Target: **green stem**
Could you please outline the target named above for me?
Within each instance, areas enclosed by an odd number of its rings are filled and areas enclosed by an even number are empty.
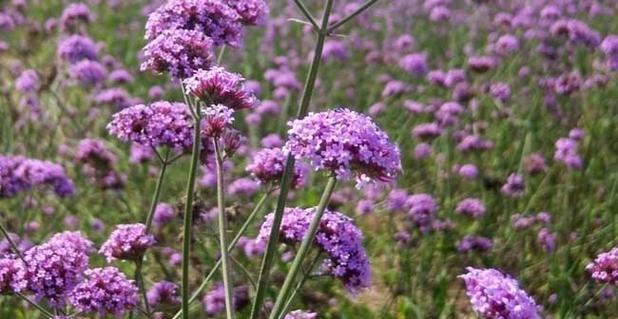
[[[279,239],[280,228],[293,173],[295,161],[292,155],[288,155],[280,186],[280,190],[268,244],[263,258],[258,278],[258,284],[250,318],[257,319],[259,315],[266,293],[271,269]],[[322,26],[318,33],[318,37],[312,63],[306,80],[300,105],[297,114],[297,118],[302,118],[306,116],[313,93],[318,72],[321,62],[323,48],[327,33],[328,23],[334,0],[327,0],[322,19]]]
[[[36,308],[38,310],[46,316],[51,319],[52,318],[54,318],[54,315],[43,307],[32,300],[30,299],[26,296],[20,293],[16,293],[17,297],[18,296],[29,304]]]
[[[228,247],[228,251],[231,251],[235,246],[258,214],[265,203],[270,194],[270,190],[269,192],[265,193],[256,205],[234,238],[231,242]],[[221,259],[219,259],[207,275],[200,285],[194,292],[191,296],[189,300],[190,304],[197,300],[200,295],[204,290],[209,282],[217,271],[221,265]],[[182,315],[183,311],[181,310],[176,313],[172,319],[178,319]]]
[[[182,267],[182,286],[181,290],[182,308],[183,312],[182,315],[183,319],[189,319],[189,272],[191,240],[191,232],[193,216],[193,201],[196,177],[199,164],[201,141],[201,113],[199,103],[196,107],[194,119],[193,145],[191,159],[191,164],[188,178],[186,194],[186,201],[184,211],[183,236]]]
[[[141,294],[143,299],[144,307],[146,314],[146,318],[150,318],[151,311],[150,310],[150,306],[147,299],[145,285],[143,277],[141,273],[143,263],[143,259],[139,259],[136,263],[135,272],[135,280],[138,285]]]
[[[2,223],[0,223],[0,230],[7,241],[13,250],[24,263],[27,264],[21,252],[18,248],[14,241],[10,238],[10,235]]]
[[[340,20],[329,28],[328,29],[328,33],[330,34],[343,25],[352,19],[366,10],[374,4],[378,2],[380,0],[369,0],[360,7],[355,11],[349,15]]]
[[[315,19],[301,0],[294,0],[294,1],[299,9],[312,25],[316,31],[320,31],[320,27]]]
[[[304,273],[302,278],[296,286],[290,295],[286,302],[282,312],[279,318],[284,317],[296,296],[305,283],[310,277],[311,273],[313,269],[317,264],[322,254],[318,253],[308,268],[308,270]]]
[[[154,215],[159,199],[164,178],[167,169],[168,163],[169,153],[169,149],[165,153],[165,158],[161,159],[161,167],[159,175],[157,180],[150,207],[149,212],[147,216],[146,223],[146,233],[150,232],[152,225]]]
[[[337,183],[336,177],[331,176],[328,181],[308,230],[304,237],[300,247],[278,295],[276,301],[269,318],[272,319],[276,319],[283,312],[287,297],[290,293],[297,275],[301,268],[303,262],[312,245],[316,235],[322,216],[325,211]]]
[[[231,265],[229,259],[227,239],[227,220],[225,210],[224,196],[223,159],[219,143],[216,137],[212,139],[215,152],[216,169],[217,177],[217,192],[218,214],[218,221],[220,249],[222,265],[222,275],[223,279],[226,310],[226,319],[234,319],[234,309],[232,295],[232,286],[230,274]]]

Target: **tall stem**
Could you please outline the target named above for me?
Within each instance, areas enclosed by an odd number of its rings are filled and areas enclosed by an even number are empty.
[[[181,290],[182,308],[183,312],[182,315],[183,319],[189,319],[189,272],[192,222],[193,218],[193,198],[197,173],[199,162],[201,146],[201,114],[199,102],[194,113],[194,121],[193,144],[191,159],[191,164],[188,179],[186,194],[186,201],[184,211],[183,236],[182,267],[182,286]]]
[[[15,243],[10,237],[10,235],[2,223],[0,223],[0,230],[7,241],[16,255],[25,263],[23,264],[27,264],[23,256],[23,255]]]
[[[266,293],[271,269],[274,258],[279,237],[281,223],[291,182],[295,161],[292,155],[288,155],[284,171],[280,185],[280,191],[275,212],[271,231],[267,248],[263,257],[258,279],[258,285],[251,313],[250,319],[257,319],[259,315]],[[303,118],[307,113],[312,96],[318,72],[321,62],[323,48],[327,33],[328,23],[333,4],[333,0],[328,0],[323,14],[321,28],[318,33],[318,37],[311,66],[306,80],[300,105],[297,114],[297,118]]]
[[[155,190],[153,194],[149,211],[146,221],[146,232],[149,233],[152,226],[152,224],[155,210],[158,203],[165,174],[167,169],[168,164],[169,152],[169,148],[166,152],[165,157],[160,161],[161,166],[158,178],[156,183]]]
[[[253,210],[247,218],[245,222],[238,231],[236,235],[229,245],[228,247],[228,251],[231,251],[235,246],[261,210],[266,201],[270,195],[270,191],[265,194],[261,198],[256,205]],[[193,303],[199,297],[221,265],[221,259],[219,259],[207,275],[200,285],[194,292],[189,299],[189,303]],[[183,311],[181,310],[176,313],[172,319],[179,319]]]
[[[142,274],[142,270],[143,260],[139,259],[136,263],[135,268],[135,280],[138,285],[139,290],[142,297],[147,318],[150,318],[151,315],[150,306],[147,299],[145,285],[144,280]]]
[[[232,295],[232,287],[230,275],[230,271],[231,265],[229,261],[227,238],[227,220],[225,210],[224,196],[223,159],[219,143],[217,138],[213,138],[212,140],[215,152],[216,169],[217,179],[217,192],[218,214],[218,220],[219,236],[222,267],[222,273],[224,288],[226,311],[226,319],[234,319],[234,311]]]
[[[278,318],[285,306],[287,297],[290,293],[297,275],[301,268],[303,262],[314,240],[323,214],[330,200],[332,194],[337,183],[336,177],[331,176],[328,181],[308,230],[304,237],[300,247],[278,295],[276,301],[269,318],[274,319]]]
[[[55,317],[53,314],[43,307],[32,300],[30,299],[26,296],[20,293],[16,293],[17,297],[18,296],[29,304],[36,308],[38,310],[42,313],[48,318],[50,319]]]

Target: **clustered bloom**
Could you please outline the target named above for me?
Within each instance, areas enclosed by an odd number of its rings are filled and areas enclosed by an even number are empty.
[[[11,293],[20,292],[26,288],[27,284],[25,277],[25,267],[22,261],[18,259],[8,258],[0,258],[0,295],[13,294]]]
[[[330,171],[336,175],[338,179],[347,179],[354,173],[359,184],[375,180],[387,182],[393,180],[401,170],[401,166],[399,149],[389,141],[387,134],[379,128],[369,117],[347,109],[342,108],[335,110],[317,113],[311,113],[303,119],[289,122],[288,141],[283,149],[294,156],[297,160],[308,159],[316,170],[325,170]]]
[[[94,86],[102,82],[105,78],[107,74],[106,68],[100,63],[95,61],[87,60],[82,60],[70,66],[69,73],[73,79],[77,80],[81,85],[86,86]]]
[[[161,281],[154,284],[147,292],[146,297],[148,304],[154,307],[162,305],[175,305],[180,304],[179,289],[178,285],[174,283],[166,281]]]
[[[35,187],[42,186],[50,186],[54,191],[56,195],[63,198],[73,195],[74,191],[74,185],[71,179],[68,178],[63,167],[48,161],[27,158],[22,156],[0,155],[0,198],[7,198],[15,196],[17,193],[29,190]]]
[[[613,71],[618,71],[618,35],[608,35],[603,41],[600,46],[600,48],[607,58],[608,59],[609,69]]]
[[[173,0],[168,1],[149,16],[146,25],[146,39],[151,41],[158,37],[167,30],[186,30],[193,31],[209,38],[218,46],[224,44],[235,46],[240,45],[243,31],[241,21],[241,16],[223,1],[219,0]]]
[[[545,252],[549,253],[554,251],[556,247],[556,234],[551,232],[548,228],[543,228],[538,232],[537,237],[537,241],[539,245]]]
[[[114,169],[118,158],[108,148],[103,140],[95,139],[85,139],[80,141],[75,156],[75,162],[82,165],[82,171],[96,186],[102,189],[119,189],[123,187],[125,177],[119,173]]]
[[[282,149],[277,147],[275,148],[265,148],[252,155],[252,162],[248,165],[246,169],[259,183],[267,185],[277,183],[281,180],[286,163],[286,156]],[[294,189],[304,185],[306,173],[304,166],[297,162],[294,166],[294,171],[291,186]]]
[[[518,174],[514,173],[509,175],[505,184],[501,187],[501,192],[506,195],[513,198],[520,197],[524,194],[525,186],[523,176]]]
[[[618,247],[616,247],[607,252],[604,252],[598,255],[595,260],[590,263],[586,266],[586,269],[594,280],[600,283],[604,283],[614,285],[618,285]]]
[[[241,22],[246,25],[259,25],[264,23],[269,11],[266,1],[262,0],[248,0],[240,1],[232,0],[228,0],[225,2],[239,14],[241,18]]]
[[[438,209],[438,205],[435,201],[431,195],[422,193],[420,194],[416,194],[409,196],[406,200],[405,205],[408,210],[408,215],[411,219],[414,224],[423,232],[429,231],[431,227]]]
[[[92,16],[88,7],[88,6],[82,3],[70,3],[63,11],[60,20],[60,25],[62,30],[68,30],[76,28],[80,23],[89,24],[92,20]]]
[[[203,307],[208,316],[216,316],[225,311],[225,289],[223,283],[220,282],[215,284],[213,288],[203,297]],[[238,310],[248,304],[249,300],[249,292],[247,286],[238,286],[233,288],[232,293],[232,301],[234,309]]]
[[[85,271],[85,279],[72,290],[69,296],[70,302],[78,311],[87,313],[94,312],[102,316],[110,314],[120,317],[126,312],[134,309],[139,304],[138,289],[134,282],[126,278],[126,276],[115,267],[100,268],[90,269]]]
[[[213,105],[202,110],[202,115],[203,119],[201,123],[201,131],[203,136],[213,138],[219,138],[234,121],[233,113],[234,115],[234,110],[226,106],[221,104],[216,104],[218,105]]]
[[[110,235],[107,241],[102,246],[99,252],[110,262],[115,259],[126,260],[136,260],[140,259],[148,248],[154,246],[155,242],[154,236],[146,232],[146,226],[142,224],[123,224],[121,225],[117,225],[115,230]]]
[[[427,59],[426,55],[421,53],[416,53],[418,54],[413,54],[407,55],[402,58],[399,63],[400,67],[411,75],[419,77],[424,76],[429,70],[427,63]]]
[[[89,260],[88,253],[93,244],[78,233],[67,233],[55,236],[45,243],[30,249],[24,253],[24,258],[26,265],[27,290],[35,294],[38,299],[47,298],[51,307],[58,308],[63,307],[68,293],[81,281],[83,273],[88,267]]]
[[[479,236],[469,235],[465,235],[461,240],[457,242],[457,250],[463,253],[471,251],[478,251],[482,252],[490,250],[493,246],[493,242],[490,238]]]
[[[239,74],[229,72],[221,67],[214,67],[208,70],[199,70],[191,77],[184,81],[187,91],[194,95],[199,99],[206,102],[210,105],[222,104],[234,110],[247,109],[251,108],[257,104],[257,100],[253,93],[246,89],[244,85],[244,78]]]
[[[459,202],[455,210],[457,213],[475,218],[481,217],[486,213],[486,209],[482,201],[476,198],[466,198]]]
[[[290,312],[283,318],[286,319],[317,319],[317,313],[300,310],[295,310]]]
[[[92,60],[97,60],[98,51],[97,47],[93,40],[85,36],[79,35],[73,35],[63,40],[59,43],[57,53],[58,57],[67,62],[73,64],[85,59]]]
[[[534,319],[541,318],[536,304],[533,298],[520,288],[517,280],[510,277],[495,269],[478,269],[467,267],[468,273],[458,276],[465,281],[467,295],[470,299],[473,308],[482,319]]]
[[[155,147],[167,146],[175,150],[180,151],[190,148],[192,144],[192,135],[193,123],[187,105],[180,103],[172,103],[164,101],[160,101],[147,105],[139,104],[123,110],[113,115],[113,119],[107,126],[108,131],[113,135],[124,141]]]
[[[20,75],[15,81],[15,89],[23,93],[35,93],[40,87],[40,79],[38,73],[34,70],[24,70]]]
[[[184,79],[194,74],[197,70],[209,68],[213,63],[213,50],[214,46],[213,41],[202,33],[192,30],[165,30],[162,34],[148,43],[143,49],[144,61],[139,68],[143,71],[149,70],[157,73],[170,72],[173,78],[178,79]]]
[[[566,166],[571,169],[579,169],[583,166],[583,161],[581,157],[578,152],[579,143],[578,140],[567,137],[558,139],[555,143],[554,160],[561,162]]]
[[[324,261],[321,268],[324,272],[342,280],[348,292],[355,293],[371,284],[371,271],[368,258],[362,245],[362,233],[353,223],[352,219],[338,212],[333,212],[326,210],[320,221],[314,243],[319,248],[324,251],[327,257]],[[288,244],[296,244],[302,241],[315,214],[315,209],[286,208],[281,227],[281,242]],[[256,240],[259,244],[267,242],[271,231],[274,214],[266,216]]]

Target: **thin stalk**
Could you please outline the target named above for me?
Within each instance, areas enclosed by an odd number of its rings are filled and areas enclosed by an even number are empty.
[[[308,270],[304,273],[302,278],[291,293],[289,297],[286,302],[282,312],[279,318],[281,318],[285,316],[297,294],[307,281],[310,277],[314,267],[316,266],[322,254],[318,253],[308,268]]]
[[[161,166],[158,178],[156,183],[155,190],[153,194],[149,211],[146,221],[146,233],[150,232],[152,225],[155,210],[158,203],[165,174],[167,169],[168,163],[169,153],[169,149],[165,153],[165,158],[160,158],[160,162]]]
[[[269,191],[263,195],[254,208],[254,209],[247,218],[245,222],[241,227],[234,238],[231,242],[228,247],[228,251],[232,251],[235,246],[261,210],[266,201],[270,194],[270,191]],[[218,270],[221,265],[221,259],[219,259],[207,275],[200,285],[194,292],[191,296],[189,300],[190,304],[196,301],[214,275]],[[181,310],[176,313],[172,319],[179,319],[183,311]]]
[[[14,241],[10,238],[10,236],[8,232],[2,223],[0,223],[0,230],[12,249],[25,264],[27,264],[21,252],[18,248]]]
[[[223,167],[223,157],[217,137],[212,139],[215,152],[216,169],[217,177],[217,192],[218,214],[218,219],[219,237],[222,266],[221,270],[223,279],[224,291],[226,310],[226,319],[234,319],[234,309],[232,295],[232,286],[230,272],[231,266],[229,258],[227,239],[227,220],[225,210]]]
[[[181,290],[182,308],[183,312],[182,315],[183,319],[189,319],[189,272],[191,240],[191,232],[193,216],[193,198],[195,186],[195,182],[199,165],[200,152],[201,148],[201,113],[199,103],[196,107],[194,120],[193,145],[191,159],[191,164],[188,178],[186,194],[186,201],[184,211],[183,236],[182,267],[182,285]]]
[[[262,262],[258,278],[258,284],[250,318],[257,319],[259,315],[266,293],[270,274],[278,243],[280,228],[293,173],[295,161],[291,154],[287,156],[286,164],[280,185],[280,191],[275,212],[271,231],[267,247]],[[303,118],[307,113],[308,109],[313,93],[318,72],[321,62],[323,48],[327,33],[328,23],[333,4],[333,0],[328,0],[323,14],[321,28],[319,31],[313,58],[305,84],[301,101],[297,114],[297,118]]]
[[[137,261],[136,260],[135,271],[135,280],[138,285],[143,301],[146,315],[147,318],[150,318],[151,311],[150,310],[150,306],[147,299],[145,285],[143,277],[141,272],[142,270],[143,261],[141,259]]]
[[[46,316],[51,319],[52,318],[54,318],[54,315],[43,307],[32,300],[30,299],[26,296],[20,293],[16,293],[16,295],[34,307]]]
[[[299,249],[278,295],[274,306],[269,317],[271,319],[276,319],[283,312],[287,297],[290,293],[297,275],[301,269],[302,264],[313,243],[323,214],[328,204],[337,183],[336,177],[331,176],[328,181],[308,230],[304,237]]]
[[[366,10],[374,4],[378,2],[380,0],[369,0],[360,7],[355,11],[349,15],[340,20],[328,28],[328,33],[331,34],[337,29]]]
[[[320,31],[320,27],[315,19],[301,0],[294,0],[294,1],[299,9],[312,25],[316,31]]]

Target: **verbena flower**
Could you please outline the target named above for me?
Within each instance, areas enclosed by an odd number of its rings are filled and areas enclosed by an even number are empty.
[[[523,290],[519,286],[518,282],[512,278],[495,269],[478,269],[467,267],[468,273],[458,276],[465,281],[467,294],[476,313],[483,319],[534,319],[541,318],[535,301]]]
[[[60,18],[60,26],[62,30],[71,30],[76,28],[81,23],[86,24],[90,23],[93,19],[88,6],[82,3],[71,3],[65,7]]]
[[[15,89],[23,93],[34,93],[39,90],[40,86],[40,79],[37,71],[29,69],[22,72],[19,77],[15,81]]]
[[[202,110],[202,115],[203,119],[201,123],[201,131],[203,136],[211,138],[216,138],[221,137],[224,132],[230,127],[234,120],[233,113],[234,115],[234,110],[226,106],[221,104],[217,104],[208,107]]]
[[[146,232],[146,226],[142,224],[123,224],[121,225],[117,225],[115,230],[110,235],[107,241],[101,246],[100,253],[110,262],[116,259],[125,260],[140,260],[148,248],[154,246],[155,242],[154,236]]]
[[[457,249],[459,252],[463,253],[471,251],[476,251],[483,252],[492,249],[493,245],[493,241],[489,238],[480,236],[466,235],[461,240],[456,243]]]
[[[225,2],[239,14],[241,18],[241,22],[246,25],[259,25],[265,23],[268,15],[269,11],[268,5],[265,0],[245,0],[241,1],[233,0],[228,0]]]
[[[179,288],[177,284],[171,282],[165,281],[161,281],[154,284],[148,291],[146,295],[146,299],[151,307],[164,306],[172,306],[180,304]]]
[[[290,312],[283,318],[286,319],[317,319],[317,313],[313,312],[306,311],[300,310],[295,310]]]
[[[288,140],[284,148],[285,151],[291,153],[297,160],[308,159],[315,169],[329,171],[336,175],[338,179],[345,180],[355,174],[358,183],[377,180],[386,182],[391,181],[398,175],[401,170],[400,156],[399,149],[391,143],[386,133],[379,128],[369,117],[347,109],[339,109],[318,113],[311,113],[303,119],[291,121],[289,125]]]
[[[362,233],[353,223],[352,219],[338,212],[326,211],[322,217],[315,239],[314,244],[324,252],[327,257],[322,264],[321,270],[341,280],[349,292],[354,293],[370,285],[371,277],[371,271],[368,258],[362,245]],[[286,208],[281,227],[280,241],[287,244],[296,244],[302,242],[315,213],[315,209]],[[265,218],[255,242],[262,243],[268,242],[273,220],[275,214],[269,214]]]
[[[412,54],[404,56],[399,62],[400,67],[411,75],[419,77],[424,76],[429,70],[427,62],[427,58],[425,54],[421,53],[415,53],[417,54]]]
[[[251,163],[247,166],[246,170],[259,182],[266,185],[276,184],[281,180],[285,166],[287,157],[281,148],[265,148],[253,154]],[[295,164],[291,187],[295,189],[303,185],[305,181],[306,171],[304,167],[301,163]]]
[[[555,143],[554,160],[561,162],[566,166],[571,169],[580,169],[583,165],[583,161],[581,157],[578,152],[579,143],[577,140],[570,138],[559,138]]]
[[[98,49],[96,45],[93,40],[88,37],[80,35],[73,35],[61,40],[58,46],[57,54],[59,58],[71,64],[78,62],[85,59],[92,60],[96,60],[98,53]]]
[[[84,139],[79,142],[75,157],[75,162],[81,165],[84,175],[88,177],[93,184],[102,189],[119,189],[124,187],[126,177],[117,172],[115,168],[117,161],[116,155],[111,152],[103,140],[95,139]]]
[[[58,197],[67,197],[73,195],[74,191],[74,185],[71,179],[68,178],[63,167],[48,161],[43,161],[35,159],[30,159],[22,156],[0,155],[0,198],[12,197],[21,192],[37,187],[44,186],[50,186]]]
[[[482,201],[476,198],[467,198],[457,203],[455,211],[460,214],[476,218],[482,217],[486,213],[486,209]]]
[[[204,310],[208,316],[217,316],[225,311],[225,291],[223,283],[220,282],[215,284],[211,290],[206,293],[202,302]],[[234,309],[240,309],[249,303],[249,291],[247,286],[235,286],[232,291],[232,301]]]
[[[598,255],[595,260],[590,263],[586,266],[586,269],[594,280],[600,283],[610,284],[615,286],[618,285],[618,247],[613,247],[610,251],[604,252]]]
[[[221,104],[234,110],[247,109],[251,108],[256,105],[257,100],[253,93],[248,90],[244,87],[244,78],[238,74],[229,72],[221,67],[216,66],[208,70],[199,70],[191,77],[184,81],[187,91],[194,95],[199,99],[211,105]]]
[[[63,235],[55,236],[45,243],[30,249],[24,253],[24,258],[26,265],[26,270],[27,290],[35,294],[37,299],[46,298],[51,307],[58,308],[64,307],[67,295],[81,280],[84,272],[88,267],[89,259],[87,250],[92,244],[85,238],[76,238],[82,236],[74,233],[70,234],[68,233]]]
[[[107,126],[108,131],[113,135],[124,141],[129,142],[156,147],[166,146],[175,150],[180,151],[190,148],[192,144],[192,132],[193,124],[187,105],[180,103],[172,103],[164,101],[160,101],[147,105],[139,104],[124,110],[113,115],[113,119]]]
[[[124,274],[114,267],[106,267],[91,269],[85,271],[85,279],[71,291],[69,298],[71,303],[78,311],[86,313],[96,313],[101,316],[112,315],[120,317],[137,307],[139,303],[138,288],[132,280],[128,280]]]
[[[426,232],[430,230],[436,214],[438,209],[438,205],[431,195],[422,193],[416,194],[410,196],[406,199],[405,206],[408,210],[408,215],[416,226],[423,232]]]
[[[82,60],[70,66],[69,71],[70,76],[74,79],[78,81],[78,83],[84,86],[94,86],[104,81],[107,74],[106,68],[100,63],[95,61],[87,60]]]
[[[25,266],[22,261],[16,258],[0,258],[0,295],[12,294],[16,292],[20,292],[25,289],[27,285],[25,269]]]
[[[241,25],[242,18],[237,11],[230,7],[225,1],[219,0],[171,0],[160,7],[149,16],[146,25],[146,39],[151,40],[168,30],[189,30],[199,32],[212,39],[217,46],[224,44],[235,46],[240,45],[243,33],[242,23]]]
[[[525,188],[524,177],[518,174],[514,173],[509,175],[505,184],[501,187],[501,192],[506,195],[515,198],[520,197],[524,194]]]
[[[149,42],[143,49],[144,61],[140,67],[141,71],[151,71],[157,73],[169,72],[173,78],[182,80],[191,76],[200,69],[209,69],[213,63],[214,59],[212,51],[214,47],[213,40],[198,31],[190,30],[165,30],[160,35]]]

